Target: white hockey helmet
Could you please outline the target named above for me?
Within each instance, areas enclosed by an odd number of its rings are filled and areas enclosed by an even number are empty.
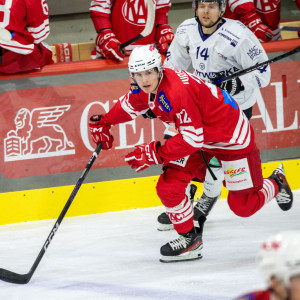
[[[221,12],[225,12],[227,2],[225,1],[227,0],[193,0],[192,5],[192,6],[194,10],[195,11],[196,11],[198,7],[198,3],[201,2],[214,2],[219,3],[219,7]]]
[[[266,281],[268,281],[273,275],[278,279],[283,281],[284,284],[288,289],[290,285],[290,278],[296,275],[300,275],[300,231],[287,231],[276,234],[278,235],[269,237],[266,241],[262,246],[258,254],[257,259],[261,270],[263,274]]]
[[[162,71],[162,61],[161,56],[157,49],[152,45],[144,45],[146,46],[142,46],[134,48],[129,58],[128,67],[130,73],[140,72],[152,69],[156,67],[158,69],[158,73]]]

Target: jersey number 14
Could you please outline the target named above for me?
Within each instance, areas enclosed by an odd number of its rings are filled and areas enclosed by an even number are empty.
[[[208,56],[209,58],[208,52],[208,48],[203,48],[202,51],[200,48],[202,47],[198,46],[200,47],[197,47],[196,59],[199,59],[197,58],[201,57],[205,60],[207,60]],[[200,49],[201,51],[200,53]]]

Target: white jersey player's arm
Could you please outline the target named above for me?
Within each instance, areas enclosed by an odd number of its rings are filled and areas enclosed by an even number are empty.
[[[243,69],[250,67],[268,60],[268,57],[264,49],[259,41],[253,33],[247,28],[245,28],[245,34],[247,34],[243,41],[237,48],[235,57],[238,64],[242,66]],[[269,84],[271,75],[270,67],[269,66],[263,67],[242,76],[240,78],[244,85],[246,90],[249,89],[254,89],[266,87]]]
[[[178,28],[175,35],[174,39],[171,44],[168,50],[167,54],[167,58],[165,61],[165,65],[170,66],[172,66],[179,69],[186,70],[187,70],[191,63],[191,58],[189,54],[188,53],[188,47],[189,41],[186,32],[182,23]]]

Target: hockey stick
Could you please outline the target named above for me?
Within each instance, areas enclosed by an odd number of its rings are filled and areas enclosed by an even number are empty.
[[[154,24],[155,16],[155,10],[156,0],[147,0],[147,17],[146,24],[144,29],[140,34],[136,36],[124,43],[119,46],[120,51],[122,52],[124,48],[133,43],[144,37],[149,35],[152,32]]]
[[[12,37],[11,33],[7,30],[3,28],[0,28],[0,41],[9,42],[12,38]]]
[[[64,217],[72,203],[75,197],[85,178],[93,164],[100,152],[102,147],[102,143],[99,143],[93,153],[85,169],[76,184],[70,196],[58,218],[50,233],[45,242],[36,259],[29,272],[25,274],[20,274],[4,269],[0,268],[0,280],[12,283],[21,284],[25,284],[29,282],[31,278],[39,264],[46,251],[59,227]]]
[[[300,28],[300,27],[286,26],[282,26],[284,27],[280,27],[281,31],[298,31]]]
[[[251,72],[259,68],[259,67],[266,66],[272,63],[287,57],[294,54],[298,53],[300,50],[300,46],[299,46],[293,50],[290,51],[276,57],[267,61],[263,62],[240,71],[230,75],[229,76],[218,79],[215,81],[213,81],[213,84],[218,84],[246,74]]]

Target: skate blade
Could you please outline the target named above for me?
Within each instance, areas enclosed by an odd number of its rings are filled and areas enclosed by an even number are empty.
[[[202,258],[201,252],[201,248],[200,250],[195,250],[191,252],[177,256],[160,256],[162,257],[158,260],[161,262],[166,263],[178,262],[183,261],[188,261],[200,259]]]
[[[157,230],[160,231],[167,231],[172,230],[174,229],[173,224],[161,224],[159,223]]]

